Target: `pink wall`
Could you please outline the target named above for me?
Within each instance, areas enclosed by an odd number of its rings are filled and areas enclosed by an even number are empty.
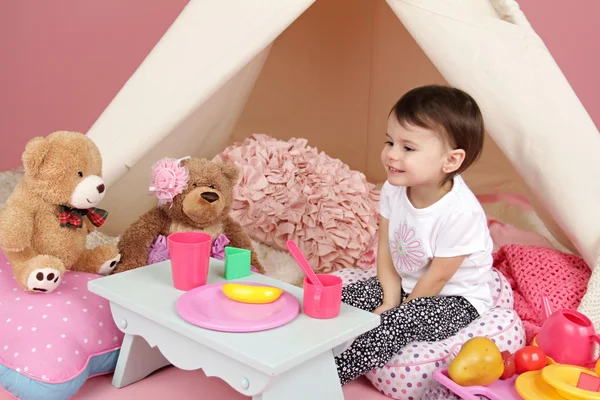
[[[189,0],[106,0],[100,1],[55,0],[37,2],[34,8],[28,1],[0,1],[0,111],[0,171],[19,166],[24,145],[31,137],[47,134],[55,130],[66,129],[86,132],[117,92],[159,39]],[[597,125],[600,126],[600,98],[597,94],[600,87],[600,43],[591,39],[600,35],[600,29],[594,20],[600,11],[599,0],[572,0],[566,8],[563,0],[519,0],[520,5],[536,30],[545,41],[556,60]]]
[[[44,136],[55,130],[73,130],[86,132],[133,72],[168,28],[189,0],[104,0],[100,1],[52,0],[32,3],[28,1],[0,1],[0,144],[0,171],[16,167],[21,164],[20,156],[27,141],[34,136]]]
[[[597,17],[600,13],[600,1],[596,0],[517,0],[521,8],[536,31],[544,41],[552,55],[597,126],[600,130],[600,43],[597,39],[600,34],[600,26],[597,22]]]

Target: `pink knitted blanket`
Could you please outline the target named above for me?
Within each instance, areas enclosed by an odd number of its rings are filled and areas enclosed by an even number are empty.
[[[555,250],[541,247],[511,244],[503,246],[494,255],[494,266],[507,278],[514,292],[514,309],[523,321],[526,333],[526,342],[530,345],[533,338],[538,332],[544,321],[544,315],[542,305],[542,298],[544,294],[548,296],[553,309],[565,308],[570,309],[577,309],[587,289],[587,284],[591,275],[591,270],[580,257]]]

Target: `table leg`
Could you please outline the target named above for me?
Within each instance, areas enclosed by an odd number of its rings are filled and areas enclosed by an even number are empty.
[[[121,388],[135,382],[139,381],[158,369],[171,364],[161,353],[157,347],[152,348],[141,336],[126,334],[123,341],[115,371],[113,376],[112,385],[117,388]]]
[[[343,400],[344,398],[342,389],[337,372],[334,357],[332,351],[328,351],[290,370],[275,378],[263,392],[252,397],[253,400],[304,400],[308,399],[313,400]]]

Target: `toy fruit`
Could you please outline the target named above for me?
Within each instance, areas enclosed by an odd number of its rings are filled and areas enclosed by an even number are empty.
[[[451,362],[448,369],[448,375],[453,381],[462,386],[485,386],[499,379],[504,370],[504,362],[500,351],[496,345],[492,340],[485,337],[475,337],[465,342],[457,355]]]
[[[513,356],[509,351],[502,351],[501,353],[503,361],[504,366],[504,370],[500,378],[502,380],[508,379],[514,375],[516,370],[514,357]]]
[[[525,346],[515,352],[514,357],[516,369],[516,373],[519,374],[530,371],[538,370],[543,368],[547,365],[546,355],[544,351],[540,348],[535,346]]]
[[[225,295],[232,300],[245,303],[264,304],[273,302],[279,298],[283,292],[282,289],[268,286],[258,286],[228,283],[223,285],[222,290]]]

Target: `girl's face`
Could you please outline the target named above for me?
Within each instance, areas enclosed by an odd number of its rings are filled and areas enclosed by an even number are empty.
[[[445,170],[448,164],[448,156],[451,150],[444,142],[437,133],[431,130],[415,126],[408,125],[403,127],[393,114],[388,119],[386,141],[381,154],[381,160],[387,174],[388,181],[395,186],[420,187],[437,187],[446,175]]]

